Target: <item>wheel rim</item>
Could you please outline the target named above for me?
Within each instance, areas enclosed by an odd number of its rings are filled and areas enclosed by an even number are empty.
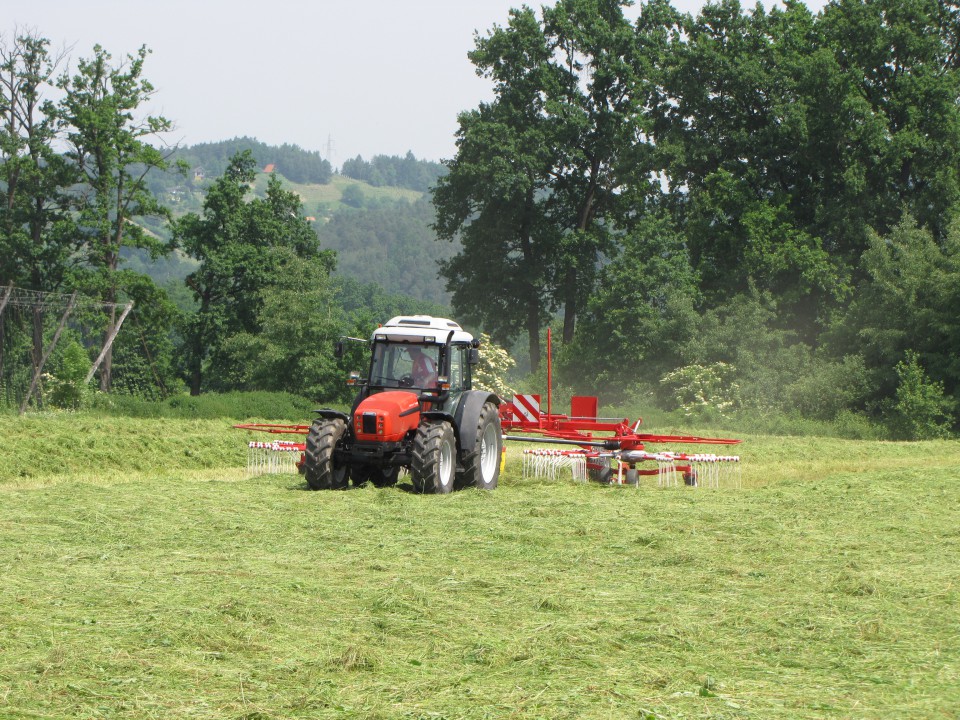
[[[480,456],[480,464],[481,474],[484,482],[489,482],[494,476],[499,461],[496,450],[497,445],[496,440],[496,429],[493,423],[489,423],[484,429],[481,439]]]
[[[440,443],[439,474],[439,482],[444,487],[449,486],[453,480],[453,451],[451,443],[447,442]]]

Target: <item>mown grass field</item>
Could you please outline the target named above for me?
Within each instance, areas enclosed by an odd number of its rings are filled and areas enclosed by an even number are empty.
[[[0,718],[734,718],[955,718],[960,716],[960,442],[901,444],[750,436],[739,450],[745,461],[743,490],[627,488],[522,479],[516,447],[496,492],[465,491],[444,497],[414,495],[405,487],[312,493],[296,475],[246,477],[244,436],[218,420],[131,419],[62,414],[0,420]]]

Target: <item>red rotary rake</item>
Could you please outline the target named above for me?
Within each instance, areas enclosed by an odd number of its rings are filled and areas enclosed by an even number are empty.
[[[597,397],[582,396],[571,398],[571,415],[553,414],[549,406],[546,413],[540,411],[540,395],[515,395],[512,402],[501,405],[500,418],[506,440],[576,446],[576,449],[528,449],[524,451],[524,476],[556,477],[561,470],[569,469],[575,480],[594,479],[604,483],[638,484],[639,476],[657,476],[659,486],[683,484],[718,487],[726,485],[740,486],[739,456],[668,451],[648,452],[645,446],[653,444],[737,445],[741,440],[692,436],[639,433],[640,421],[632,424],[626,419],[597,417]],[[652,463],[656,467],[646,468],[639,466]]]
[[[668,451],[647,452],[646,444],[735,445],[742,441],[731,439],[640,433],[641,419],[632,424],[628,419],[598,417],[598,398],[591,396],[573,396],[570,415],[552,413],[552,390],[551,332],[547,330],[547,413],[540,412],[540,395],[515,395],[512,402],[502,404],[500,410],[501,425],[505,432],[520,432],[528,435],[504,435],[506,440],[577,446],[577,449],[529,449],[524,451],[524,475],[556,478],[559,472],[569,470],[576,480],[592,479],[606,483],[639,485],[639,476],[657,476],[659,486],[679,485],[717,487],[730,485],[740,487],[740,456]],[[657,467],[637,467],[651,462]]]

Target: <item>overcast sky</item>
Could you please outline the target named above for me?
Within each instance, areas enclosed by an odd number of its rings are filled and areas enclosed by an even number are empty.
[[[473,46],[474,32],[505,24],[510,8],[523,4],[517,0],[170,0],[148,3],[120,0],[2,0],[6,23],[0,31],[8,39],[15,28],[33,30],[50,40],[53,49],[68,48],[72,57],[90,57],[93,46],[100,43],[118,61],[144,44],[152,50],[143,74],[157,89],[149,112],[170,118],[178,127],[169,140],[185,145],[249,135],[269,144],[293,143],[320,152],[337,166],[353,156],[401,155],[410,150],[420,159],[437,160],[453,156],[457,114],[490,97],[490,84],[476,77],[466,54]],[[675,0],[674,7],[693,12],[703,3],[699,0]],[[812,8],[821,8],[824,0],[809,0]],[[527,2],[536,8],[545,3]]]

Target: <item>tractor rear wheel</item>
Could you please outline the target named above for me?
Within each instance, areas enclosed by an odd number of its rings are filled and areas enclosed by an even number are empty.
[[[380,488],[393,486],[397,483],[400,467],[390,467],[382,468],[374,466],[364,465],[366,466],[355,467],[351,472],[352,479],[355,486],[360,486],[370,482],[376,487]]]
[[[453,428],[447,421],[427,421],[420,425],[414,438],[411,456],[410,474],[415,490],[426,493],[446,494],[451,492],[454,486],[456,455],[456,446]]]
[[[501,455],[503,444],[501,427],[497,405],[489,402],[483,405],[477,419],[477,433],[474,448],[463,448],[463,471],[457,474],[458,485],[470,486],[486,490],[491,490],[497,487],[500,470]]]
[[[338,489],[346,489],[348,482],[348,466],[335,462],[334,451],[346,431],[346,423],[340,418],[319,418],[313,422],[307,436],[304,458],[304,473],[309,488],[313,490]]]

